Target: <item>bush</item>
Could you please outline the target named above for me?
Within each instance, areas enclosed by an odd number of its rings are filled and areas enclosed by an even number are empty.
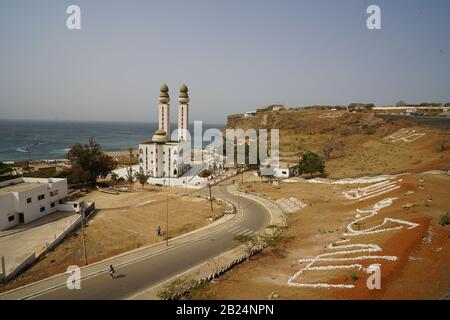
[[[359,279],[359,278],[355,272],[354,271],[351,275],[352,282],[353,281],[355,281]]]
[[[365,134],[370,135],[372,135],[376,133],[377,129],[374,127],[369,127],[365,130]]]
[[[447,211],[447,213],[440,216],[439,224],[442,226],[445,226],[450,224],[450,215]]]
[[[339,131],[340,136],[350,136],[351,134],[351,129],[347,127],[342,127]]]
[[[201,171],[198,175],[198,176],[202,178],[206,178],[210,176],[211,174],[211,172],[209,170],[205,169]]]

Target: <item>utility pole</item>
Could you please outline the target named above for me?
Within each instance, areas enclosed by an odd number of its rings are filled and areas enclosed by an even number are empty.
[[[81,211],[81,219],[82,235],[82,239],[83,253],[85,265],[88,265],[87,254],[85,236],[84,224],[85,214],[85,210],[83,205],[82,204],[80,209]]]
[[[166,246],[170,245],[169,244],[169,212],[169,195],[167,192],[167,197],[166,214]]]
[[[168,182],[170,188],[170,184],[171,170],[171,151],[169,147],[168,152],[169,152],[168,155],[168,163],[169,173]]]
[[[211,185],[212,184],[208,183],[209,190],[210,204],[211,208],[211,212],[213,212],[213,202],[211,189]]]
[[[3,255],[1,258],[2,276],[2,278],[0,278],[0,282],[1,282],[5,281],[6,277],[6,271],[5,262],[5,258]]]

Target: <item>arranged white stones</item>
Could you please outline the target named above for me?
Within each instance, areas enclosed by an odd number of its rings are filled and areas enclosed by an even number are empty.
[[[276,202],[280,208],[284,213],[288,213],[288,214],[297,212],[307,206],[306,204],[299,200],[294,197],[289,197],[291,198],[283,198],[276,200]]]
[[[354,200],[362,201],[368,199],[379,196],[386,193],[394,190],[400,188],[400,184],[404,179],[399,179],[395,181],[390,179],[384,181],[373,184],[364,188],[358,188],[343,192],[343,194],[347,199]]]
[[[346,112],[326,112],[328,113],[324,113],[319,116],[319,118],[338,118],[342,117],[345,113]]]
[[[299,259],[300,263],[308,262],[308,264],[288,279],[288,285],[301,288],[346,288],[350,289],[356,287],[351,284],[332,284],[323,282],[315,283],[307,283],[302,281],[301,277],[307,271],[341,270],[345,269],[370,270],[375,267],[380,267],[380,263],[370,264],[366,269],[362,263],[351,263],[363,260],[372,260],[379,261],[383,260],[390,261],[396,261],[399,257],[384,255],[373,255],[376,253],[382,252],[382,248],[375,244],[342,244],[350,242],[350,238],[327,245],[327,249],[332,250],[332,252],[321,254],[313,258]],[[342,235],[347,236],[356,236],[398,230],[404,228],[405,226],[409,229],[416,228],[418,224],[398,219],[385,218],[381,224],[363,230],[359,230],[361,222],[378,214],[380,210],[391,205],[398,198],[387,198],[378,202],[369,210],[363,210],[357,209],[359,218],[358,218],[347,225],[347,232]],[[388,222],[398,224],[397,226],[385,227]],[[328,261],[329,265],[314,265]],[[354,226],[359,226],[356,230]],[[349,262],[349,264],[344,263]]]
[[[417,132],[414,130],[403,128],[385,137],[384,139],[392,142],[396,142],[400,141],[408,143],[415,141],[420,138],[426,135],[426,133],[421,133]]]

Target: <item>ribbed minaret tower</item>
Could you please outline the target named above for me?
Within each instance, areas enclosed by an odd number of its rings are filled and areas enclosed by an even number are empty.
[[[179,102],[178,111],[178,141],[187,141],[188,139],[189,111],[188,113],[189,104],[188,87],[184,84],[182,84],[179,91],[178,102]]]
[[[168,86],[166,84],[162,84],[160,88],[159,105],[159,130],[164,130],[166,134],[167,137],[170,138],[170,111],[169,106],[170,100],[169,93],[168,95],[169,90]]]

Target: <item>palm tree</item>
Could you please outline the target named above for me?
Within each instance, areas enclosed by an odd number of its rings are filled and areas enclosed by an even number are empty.
[[[137,173],[136,171],[134,175],[136,179],[141,185],[143,191],[144,187],[145,183],[147,183],[148,180],[150,176],[150,175],[145,173],[142,167],[141,167]]]
[[[130,147],[128,150],[130,158],[130,166],[134,165],[133,164],[133,149]]]
[[[126,179],[130,184],[130,191],[131,191],[134,180],[133,170],[131,166],[127,169]]]

